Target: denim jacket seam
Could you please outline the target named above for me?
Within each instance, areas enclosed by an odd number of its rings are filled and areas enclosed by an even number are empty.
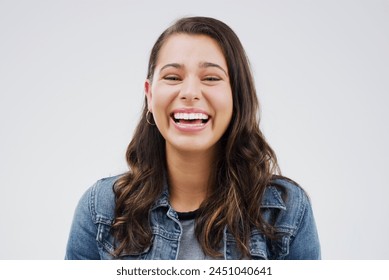
[[[111,248],[110,244],[107,244],[103,239],[101,229],[100,230],[98,215],[96,209],[96,189],[99,182],[97,182],[91,189],[89,203],[90,204],[88,208],[89,208],[90,213],[93,224],[95,227],[96,236],[95,237],[97,244],[101,244],[99,245],[107,249],[109,252]]]
[[[102,230],[101,226],[108,226],[110,230],[113,222],[108,219],[109,218],[104,218],[102,214],[98,212],[98,199],[97,188],[98,188],[101,181],[98,181],[91,189],[90,193],[89,202],[89,209],[92,221],[95,227],[96,236],[95,237],[97,244],[99,244],[109,252],[113,251],[114,249],[112,245],[104,239]]]
[[[97,219],[96,218],[97,216],[95,202],[96,193],[95,195],[96,189],[97,182],[92,188],[90,193],[89,200],[89,208],[90,214],[92,218],[93,223],[95,224],[97,223]]]
[[[102,187],[101,184],[104,181],[100,180],[92,187],[91,193],[90,204],[91,204],[90,209],[94,224],[95,224],[97,228],[97,224],[103,224],[108,226],[111,227],[113,222],[113,219],[104,214],[103,212],[99,211],[99,207],[97,204],[99,200],[99,198],[97,192],[97,188]]]
[[[295,228],[292,234],[291,233],[291,238],[290,243],[292,243],[294,238],[298,233],[298,232],[301,227],[302,222],[306,212],[308,202],[307,199],[308,199],[305,194],[303,190],[299,188],[299,206],[296,214],[297,216],[296,221]]]

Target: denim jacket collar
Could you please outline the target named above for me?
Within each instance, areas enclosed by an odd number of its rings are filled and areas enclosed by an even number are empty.
[[[161,195],[156,201],[153,206],[152,205],[151,211],[159,207],[168,207],[170,206],[169,199],[169,194],[167,184],[165,184],[164,187],[163,191]]]
[[[265,193],[263,197],[262,201],[260,205],[261,208],[276,208],[284,210],[286,210],[286,206],[278,190],[274,186],[270,186],[266,188]]]

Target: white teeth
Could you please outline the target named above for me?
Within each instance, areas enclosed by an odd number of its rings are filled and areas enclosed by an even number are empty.
[[[177,119],[191,120],[202,119],[207,120],[209,118],[208,115],[201,113],[174,113],[174,118]]]

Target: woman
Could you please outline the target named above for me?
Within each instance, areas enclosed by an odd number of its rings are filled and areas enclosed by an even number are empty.
[[[225,24],[215,19],[202,17],[190,17],[181,19],[160,35],[151,52],[145,89],[146,96],[142,116],[126,154],[129,171],[122,175],[100,180],[84,194],[76,210],[66,253],[66,259],[320,259],[320,247],[310,203],[304,191],[292,181],[280,176],[275,154],[265,140],[259,128],[258,111],[259,106],[252,76],[244,49],[235,33]]]

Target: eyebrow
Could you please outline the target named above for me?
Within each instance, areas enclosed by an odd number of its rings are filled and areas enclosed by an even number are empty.
[[[204,68],[213,67],[217,68],[223,71],[226,76],[228,77],[227,71],[223,69],[220,65],[214,63],[208,62],[200,62],[199,65],[200,68]],[[161,67],[160,71],[162,71],[167,68],[171,67],[179,69],[185,68],[183,64],[175,63],[170,63],[168,64],[167,64],[162,67]]]
[[[202,62],[198,65],[202,68],[214,67],[218,68],[224,72],[224,74],[228,77],[227,71],[223,69],[220,65],[214,63],[208,62]]]
[[[171,67],[179,69],[183,68],[183,65],[182,64],[174,63],[171,63],[167,64],[162,67],[161,67],[160,71],[164,71],[163,70],[169,67]]]

